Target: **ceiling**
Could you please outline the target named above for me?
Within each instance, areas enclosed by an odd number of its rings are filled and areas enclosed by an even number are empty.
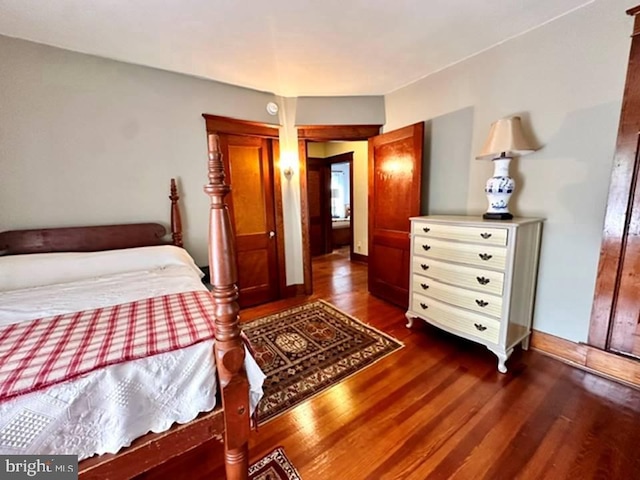
[[[386,94],[568,13],[594,1],[577,0],[98,0],[0,0],[0,34],[128,62],[196,76],[287,96],[376,95]]]

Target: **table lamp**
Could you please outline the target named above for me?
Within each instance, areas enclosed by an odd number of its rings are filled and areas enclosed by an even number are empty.
[[[492,177],[487,180],[485,188],[489,206],[487,212],[483,215],[484,219],[508,220],[514,218],[508,208],[508,202],[515,188],[515,182],[509,175],[509,164],[514,154],[521,155],[529,154],[536,150],[532,143],[524,134],[521,123],[521,118],[517,116],[499,119],[491,125],[489,135],[477,159],[483,159],[492,158],[494,165],[494,172]]]

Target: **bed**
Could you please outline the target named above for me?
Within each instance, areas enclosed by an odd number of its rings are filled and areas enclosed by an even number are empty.
[[[332,218],[332,247],[335,248],[351,244],[351,222],[350,218]]]
[[[31,453],[72,453],[80,455],[80,478],[131,478],[214,437],[223,441],[227,479],[247,478],[249,419],[250,411],[260,396],[262,374],[243,343],[239,326],[234,247],[225,199],[230,187],[224,183],[224,172],[215,136],[209,136],[209,181],[204,190],[211,197],[209,246],[211,294],[200,280],[202,273],[182,246],[181,222],[175,181],[171,180],[171,245],[164,244],[165,228],[157,223],[0,232],[0,336],[12,334],[33,344],[64,367],[49,361],[46,368],[30,368],[23,355],[15,360],[8,349],[0,352],[5,368],[0,370],[0,454]],[[147,309],[144,321],[130,314],[134,335],[144,325],[149,344],[138,345],[115,333],[108,337],[100,328],[110,331],[110,311],[128,308],[136,311],[136,305],[157,305],[158,311]],[[180,330],[184,326],[163,320],[163,311],[170,318],[167,306],[175,303],[177,311],[184,311],[184,298],[193,298],[203,315],[198,321],[203,335],[197,336],[191,329],[196,320],[185,320],[189,330]],[[73,349],[75,329],[69,340],[55,330],[69,318],[80,324],[86,313],[88,327],[75,337],[83,347]],[[116,351],[115,361],[84,341],[94,337],[107,352]],[[125,349],[110,348],[122,339]],[[39,338],[34,332],[48,332]],[[162,340],[165,333],[172,341]],[[95,357],[95,364],[86,360]]]

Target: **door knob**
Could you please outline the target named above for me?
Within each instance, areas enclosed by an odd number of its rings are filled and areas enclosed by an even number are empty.
[[[269,237],[270,239],[274,238],[276,234],[275,233],[274,231],[269,231]]]

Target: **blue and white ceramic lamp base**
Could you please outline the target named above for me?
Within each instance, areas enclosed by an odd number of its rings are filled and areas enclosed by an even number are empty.
[[[513,215],[509,212],[508,205],[509,200],[515,188],[515,182],[509,175],[509,164],[512,158],[506,157],[493,158],[494,168],[494,175],[486,181],[485,192],[487,196],[489,207],[487,211],[483,216],[484,219],[505,220],[512,219]]]

